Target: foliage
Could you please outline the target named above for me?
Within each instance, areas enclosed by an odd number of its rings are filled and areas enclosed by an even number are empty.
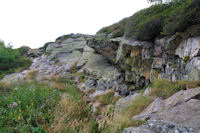
[[[122,19],[124,20],[119,21],[119,22],[107,27],[102,28],[101,30],[96,33],[99,34],[103,33],[108,34],[112,33],[112,36],[110,37],[114,37],[112,38],[123,36],[125,30],[125,26],[127,22],[127,18]]]
[[[186,64],[189,60],[190,62],[190,56],[186,56],[184,57],[184,61]]]
[[[171,96],[175,93],[181,90],[183,90],[199,87],[200,85],[200,81],[180,81],[172,82],[168,80],[164,79],[156,79],[153,83],[151,87],[152,87],[152,89],[150,93],[150,95],[155,96],[161,97],[163,98],[167,98]]]
[[[43,47],[39,48],[40,49],[43,51],[46,51],[46,49],[49,45],[50,44],[55,42],[48,42],[44,44]]]
[[[48,87],[47,85],[34,83],[25,83],[16,87],[10,91],[7,91],[5,94],[0,96],[0,128],[1,126],[0,132],[44,132],[52,121],[53,119],[53,115],[54,107],[59,99],[60,92],[54,89]]]
[[[113,36],[114,37],[121,36],[125,35],[126,38],[134,38],[140,40],[154,40],[156,37],[163,36],[171,35],[177,32],[181,32],[187,29],[189,26],[197,24],[200,22],[200,1],[198,0],[173,0],[167,3],[162,3],[153,5],[150,7],[137,12],[132,16],[123,20],[123,24],[117,23],[102,29],[96,34],[103,33],[109,34],[111,33],[114,35],[117,33],[118,29],[123,29],[118,31],[121,33],[116,35],[118,36]],[[115,29],[114,27],[118,27],[117,26],[119,27]]]
[[[19,54],[22,56],[27,56],[28,52],[28,51],[30,48],[26,46],[21,46],[23,47],[18,48]]]
[[[20,55],[19,51],[15,49],[11,49],[13,48],[10,46],[5,46],[4,42],[1,41],[0,44],[0,79],[3,78],[4,75],[7,74],[18,71],[21,71],[29,67],[31,63],[30,59],[26,58],[25,58],[21,56]]]

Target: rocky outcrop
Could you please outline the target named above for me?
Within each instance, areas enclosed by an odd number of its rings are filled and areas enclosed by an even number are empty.
[[[83,81],[78,83],[79,88],[87,91],[94,88],[98,90],[115,89],[119,94],[127,96],[127,95],[132,94],[146,86],[156,78],[164,78],[172,81],[181,80],[199,80],[200,74],[199,51],[200,39],[197,33],[192,34],[195,26],[193,26],[184,32],[175,34],[175,35],[157,39],[153,42],[143,41],[139,41],[134,39],[130,40],[122,37],[115,38],[111,38],[110,35],[101,34],[94,36],[79,34],[72,34],[59,37],[55,42],[49,43],[43,55],[33,60],[33,65],[29,68],[39,70],[39,74],[49,77],[50,74],[56,74],[64,76],[77,72],[86,75]],[[74,77],[78,79],[81,77],[77,75]]]
[[[122,37],[114,38],[110,38],[109,35],[100,34],[89,40],[88,45],[96,50],[95,51],[103,55],[123,73],[122,76],[127,83],[135,84],[135,90],[142,88],[147,85],[155,79],[158,78],[163,78],[168,79],[172,81],[183,80],[199,80],[199,49],[200,41],[199,34],[193,30],[197,27],[198,30],[200,25],[194,25],[186,30],[186,31],[182,33],[178,33],[172,36],[168,36],[163,38],[159,38],[152,42],[133,40],[135,39],[129,40]],[[129,92],[131,90],[128,88]]]
[[[153,132],[161,132],[165,133],[172,132],[188,132],[186,133],[192,132],[197,133],[200,129],[200,116],[200,88],[193,88],[195,89],[191,89],[183,91],[178,92],[172,96],[165,100],[158,98],[153,102],[140,114],[134,117],[133,119],[147,120],[147,122],[143,125],[138,128],[131,128],[124,130],[130,130],[130,132],[134,132],[136,130],[140,129],[141,131],[147,129]]]

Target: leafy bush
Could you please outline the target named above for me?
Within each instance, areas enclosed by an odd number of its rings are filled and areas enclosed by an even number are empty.
[[[13,50],[11,46],[5,46],[4,42],[0,42],[0,78],[3,78],[4,75],[10,73],[23,70],[29,67],[31,63],[31,60],[27,58],[25,58],[21,56],[20,55],[18,50],[14,49]]]
[[[135,38],[139,40],[151,40],[158,36],[162,31],[164,15],[163,17],[162,12],[168,8],[168,5],[164,5],[158,4],[160,5],[155,5],[149,8],[145,9],[142,10],[136,13],[132,16],[130,17],[126,26],[126,31],[125,33],[126,37],[131,38]]]
[[[183,90],[199,87],[200,85],[200,81],[182,81],[172,82],[168,80],[164,79],[156,79],[153,83],[151,87],[152,87],[152,91],[151,89],[150,95],[155,96],[161,97],[163,98],[167,98],[171,96],[175,93],[181,90]]]
[[[17,49],[18,50],[20,55],[23,56],[27,56],[28,52],[28,51],[30,48],[26,46],[23,46]]]
[[[113,38],[123,36],[124,34],[125,28],[125,24],[126,26],[127,20],[129,18],[126,18],[120,21],[119,22],[107,27],[102,28],[101,30],[96,33],[99,34],[103,33],[108,34],[112,33],[112,36]]]

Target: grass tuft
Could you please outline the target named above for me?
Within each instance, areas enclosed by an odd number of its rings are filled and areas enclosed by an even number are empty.
[[[171,96],[177,92],[181,90],[183,90],[199,87],[200,85],[200,81],[180,81],[172,82],[168,80],[164,79],[156,79],[153,83],[151,87],[152,87],[152,89],[150,93],[151,96],[155,96],[165,98],[167,98]]]
[[[114,101],[112,100],[117,101],[115,100],[114,99],[114,90],[111,90],[109,91],[105,94],[96,96],[95,99],[96,100],[100,102],[100,103],[104,105],[108,105],[112,103]]]

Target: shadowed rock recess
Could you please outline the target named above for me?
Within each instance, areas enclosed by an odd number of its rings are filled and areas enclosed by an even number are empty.
[[[140,120],[145,122],[137,127],[129,125],[121,130],[124,133],[200,133],[200,89],[197,85],[193,87],[193,85],[187,85],[185,89],[177,91],[172,95],[168,97],[158,97],[152,93],[153,89],[154,81],[158,79],[166,79],[172,83],[181,82],[198,82],[200,77],[200,25],[198,24],[189,27],[182,32],[178,32],[172,35],[158,37],[152,41],[143,41],[131,38],[129,39],[122,35],[113,39],[112,33],[107,34],[105,33],[93,35],[77,34],[71,34],[62,36],[40,49],[40,53],[36,57],[32,58],[32,64],[29,69],[18,73],[7,75],[0,82],[13,82],[18,83],[27,80],[27,76],[31,74],[37,82],[44,82],[52,76],[56,75],[75,82],[78,89],[87,95],[87,102],[92,105],[94,113],[105,106],[114,107],[114,116],[123,114],[122,116],[127,113],[126,110],[133,111],[135,110],[130,108],[139,97],[150,97],[152,101],[148,106],[140,107],[144,110],[129,118],[132,120]],[[108,99],[105,103],[99,96],[116,99],[116,101]],[[95,119],[99,120],[103,120],[104,116],[100,115]],[[112,103],[112,106],[108,105]]]

